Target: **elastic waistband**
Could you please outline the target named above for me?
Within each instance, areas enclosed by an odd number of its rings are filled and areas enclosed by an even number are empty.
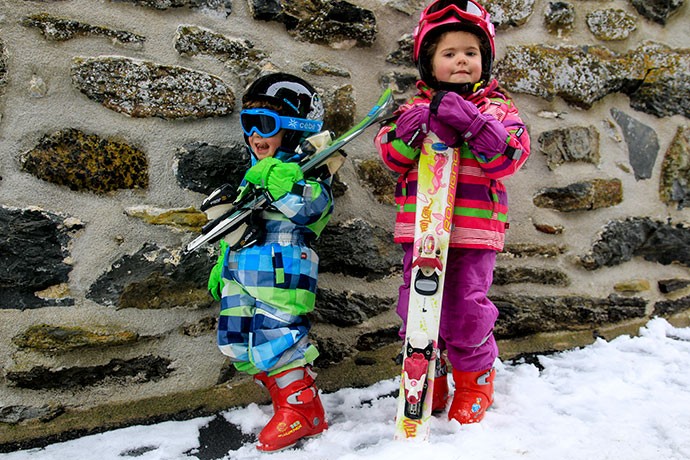
[[[308,239],[304,237],[305,236],[300,234],[286,233],[270,233],[265,235],[264,243],[277,243],[281,245],[299,245],[308,246]]]

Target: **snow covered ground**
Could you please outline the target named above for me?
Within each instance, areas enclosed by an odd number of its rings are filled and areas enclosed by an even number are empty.
[[[462,426],[443,417],[434,417],[431,440],[427,443],[392,441],[396,401],[391,395],[398,387],[398,379],[384,381],[364,389],[346,389],[322,396],[331,427],[322,436],[308,440],[298,448],[270,454],[258,453],[251,441],[271,416],[271,406],[250,406],[223,412],[219,416],[125,428],[32,450],[0,454],[0,460],[148,460],[217,459],[240,460],[259,459],[282,460],[444,460],[448,459],[499,460],[685,460],[690,459],[690,328],[675,328],[663,319],[653,319],[642,329],[637,337],[623,336],[609,342],[600,339],[588,347],[539,358],[540,367],[525,363],[508,364],[497,362],[495,403],[481,424]]]

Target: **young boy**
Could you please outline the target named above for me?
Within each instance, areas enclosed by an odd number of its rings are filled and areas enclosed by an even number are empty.
[[[316,435],[328,428],[311,367],[319,352],[308,340],[310,324],[306,316],[314,307],[317,282],[318,257],[309,244],[318,237],[330,218],[333,208],[329,183],[304,177],[298,163],[302,157],[297,148],[308,135],[322,130],[323,107],[319,95],[306,81],[290,74],[276,73],[260,77],[250,85],[243,97],[240,119],[246,145],[252,155],[252,166],[246,173],[239,189],[239,198],[253,188],[261,189],[271,200],[271,206],[261,213],[259,222],[252,222],[261,229],[261,237],[254,243],[240,248],[233,240],[221,242],[221,255],[209,278],[209,290],[221,303],[218,327],[218,344],[221,352],[228,356],[236,368],[253,376],[255,381],[269,389],[275,414],[258,436],[257,449],[264,451],[279,450],[294,444],[300,439]]]

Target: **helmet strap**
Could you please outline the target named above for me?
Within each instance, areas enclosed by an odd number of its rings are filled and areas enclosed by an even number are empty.
[[[485,85],[484,79],[476,83],[460,83],[440,82],[437,80],[435,78],[431,85],[433,88],[442,91],[452,92],[461,95],[466,95],[471,94],[475,92]]]

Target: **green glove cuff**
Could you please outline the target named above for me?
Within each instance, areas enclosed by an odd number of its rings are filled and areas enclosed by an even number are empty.
[[[216,263],[211,270],[207,285],[208,290],[212,296],[216,301],[220,301],[224,284],[222,276],[225,255],[228,245],[224,240],[220,240],[219,254]]]

